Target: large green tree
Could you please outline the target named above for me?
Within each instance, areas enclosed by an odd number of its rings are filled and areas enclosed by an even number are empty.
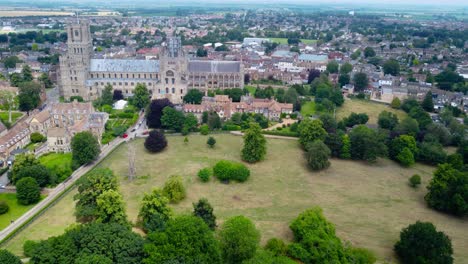
[[[414,263],[449,264],[453,263],[453,256],[452,258],[453,251],[451,242],[449,237],[442,232],[436,230],[435,226],[431,223],[427,222],[419,222],[419,221],[414,224],[410,225],[402,230],[400,234],[400,240],[395,245],[395,251],[403,263]]]
[[[23,82],[19,84],[19,96],[18,94],[19,109],[23,111],[29,111],[34,109],[38,107],[41,102],[40,93],[41,95],[41,88],[40,84],[32,81],[28,82]]]
[[[161,122],[163,128],[176,131],[177,132],[181,132],[184,125],[185,118],[184,114],[180,111],[177,110],[172,107],[167,106],[163,109],[162,113]]]
[[[251,220],[243,216],[236,216],[226,220],[219,231],[219,239],[220,241],[223,259],[223,263],[231,264],[238,263],[242,263],[242,261],[252,258],[255,254],[260,241],[260,234]]]
[[[118,191],[113,189],[109,189],[102,192],[96,199],[96,222],[101,223],[117,223],[123,225],[127,225],[129,224],[125,210],[125,207],[122,195]]]
[[[386,156],[386,147],[380,138],[377,132],[363,125],[359,125],[351,130],[349,134],[351,145],[351,156],[353,159],[364,160],[371,162],[373,162],[379,157]]]
[[[338,73],[339,68],[339,64],[334,60],[330,61],[327,65],[326,68],[329,73]]]
[[[170,207],[168,207],[169,199],[165,197],[162,190],[158,189],[153,189],[151,193],[145,193],[143,197],[138,217],[138,223],[146,232],[150,232],[164,229],[167,222],[173,215],[172,211]]]
[[[398,61],[394,59],[389,59],[384,63],[383,68],[385,74],[389,74],[395,76],[399,74],[400,70],[400,65]]]
[[[166,98],[162,99],[158,99],[152,100],[146,112],[147,124],[149,128],[161,128],[162,126],[161,122],[161,118],[163,114],[163,109],[166,107],[173,107],[174,105]]]
[[[133,103],[137,108],[142,109],[146,108],[150,102],[150,95],[148,90],[145,84],[139,83],[135,87],[133,99]]]
[[[331,152],[329,148],[320,140],[316,140],[312,142],[309,142],[306,146],[306,155],[307,161],[310,167],[314,170],[320,170],[328,168],[330,165],[329,158],[331,154]]]
[[[354,74],[353,80],[355,91],[360,92],[361,92],[367,88],[369,83],[369,82],[368,78],[366,74],[362,72],[361,72]]]
[[[378,117],[378,124],[380,128],[385,129],[392,130],[397,126],[399,122],[398,118],[395,113],[389,112],[384,110],[384,111],[381,112]]]
[[[73,166],[78,167],[82,165],[87,164],[97,159],[100,153],[100,147],[99,143],[97,139],[91,132],[87,131],[83,131],[78,133],[74,135],[71,142],[72,156]]]
[[[46,240],[42,240],[35,246],[30,259],[30,263],[94,263],[105,264],[109,263],[120,264],[138,264],[142,263],[144,255],[144,239],[139,235],[132,232],[128,226],[124,226],[114,223],[93,223],[82,225],[76,225],[66,230],[65,234],[55,237],[51,237]],[[91,260],[96,262],[86,262],[83,260]]]
[[[148,242],[145,246],[145,252],[147,255],[143,262],[148,264],[157,263],[185,263],[189,264],[202,263],[222,263],[220,251],[218,243],[215,238],[213,233],[201,218],[193,216],[181,216],[169,221],[166,227],[163,231],[153,232],[148,235]]]
[[[433,112],[434,110],[433,96],[431,91],[428,91],[425,96],[423,101],[422,101],[421,105],[423,109],[429,112]]]
[[[101,105],[112,105],[113,103],[113,87],[111,84],[107,84],[102,91],[101,95],[100,100]]]
[[[102,222],[106,222],[107,217],[104,215],[104,211],[108,205],[105,203],[109,200],[110,196],[115,196],[114,193],[107,193],[105,196],[101,197],[102,194],[109,191],[118,191],[118,185],[116,177],[110,169],[94,169],[83,177],[78,182],[78,193],[73,197],[76,202],[75,209],[75,214],[77,221],[85,223],[93,221],[100,217]],[[101,199],[100,206],[98,204],[98,199]],[[116,206],[121,206],[120,204]],[[116,212],[117,210],[112,211]]]
[[[261,129],[259,125],[255,123],[251,123],[249,128],[244,132],[244,146],[241,153],[242,159],[250,163],[257,162],[263,159],[266,154],[266,140],[264,136],[261,132]]]
[[[327,134],[327,133],[323,127],[323,125],[322,121],[317,119],[315,120],[306,119],[300,122],[299,127],[298,127],[300,138],[299,136],[299,141],[301,145],[305,148],[308,143],[317,140],[324,140]]]
[[[19,203],[23,205],[27,205],[35,203],[39,201],[40,199],[40,187],[35,179],[31,177],[26,177],[21,179],[16,183],[16,185],[17,199]]]
[[[184,97],[183,99],[185,103],[195,104],[199,104],[203,101],[202,100],[204,94],[200,91],[197,89],[190,89]]]
[[[22,262],[19,257],[16,256],[7,250],[5,249],[0,249],[0,263],[11,264],[22,264]]]

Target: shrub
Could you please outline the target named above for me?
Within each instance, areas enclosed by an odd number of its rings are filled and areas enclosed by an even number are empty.
[[[21,179],[16,183],[17,195],[17,199],[19,203],[23,205],[27,205],[35,203],[39,201],[40,197],[40,188],[37,182],[34,178],[28,177],[26,177]]]
[[[210,148],[213,148],[215,146],[216,142],[215,138],[211,137],[209,137],[207,141],[207,146],[208,144]]]
[[[226,181],[235,180],[233,181],[243,182],[247,180],[250,175],[250,171],[249,170],[246,166],[241,163],[224,160],[221,160],[214,166],[213,171],[214,176],[218,178],[218,179],[222,181]]]
[[[32,256],[34,251],[36,247],[39,243],[36,242],[31,240],[28,240],[24,242],[23,247],[23,252],[26,257],[30,257]]]
[[[266,246],[265,244],[265,249],[273,253],[274,256],[279,256],[286,255],[287,251],[287,245],[280,239],[276,238],[272,238],[268,240]]]
[[[415,163],[414,156],[410,149],[405,147],[396,157],[396,158],[403,166],[408,167],[414,164]]]
[[[45,137],[43,135],[38,132],[35,132],[30,135],[30,139],[32,143],[37,143],[45,141]]]
[[[208,135],[209,133],[209,126],[205,124],[201,126],[200,129],[200,133],[203,135]]]
[[[400,234],[400,240],[396,243],[394,248],[402,263],[421,263],[444,264],[448,264],[453,263],[453,256],[452,258],[453,251],[450,238],[442,232],[437,231],[434,225],[428,222],[419,222],[419,221],[414,224],[410,225],[402,230]]]
[[[220,245],[224,262],[228,264],[240,263],[253,257],[254,256],[260,241],[260,234],[251,220],[243,216],[236,216],[226,220],[223,224],[219,232],[219,237]]]
[[[17,264],[22,264],[22,261],[16,256],[10,252],[4,249],[0,249],[0,263]]]
[[[9,210],[9,205],[4,201],[0,201],[0,215],[7,213]]]
[[[199,169],[198,176],[201,180],[203,182],[208,182],[212,174],[212,169],[210,168],[204,168],[200,170]]]
[[[182,178],[179,176],[171,176],[165,184],[163,188],[163,194],[172,202],[178,202],[182,200],[186,197],[186,191],[184,185],[183,187]]]
[[[409,178],[409,182],[411,187],[415,188],[419,185],[421,184],[421,179],[420,175],[416,174],[413,175],[413,176]]]
[[[259,125],[255,123],[251,123],[249,128],[244,132],[244,146],[242,150],[241,155],[243,160],[251,163],[259,161],[263,159],[266,154],[266,140],[264,136],[261,132],[261,129]]]
[[[167,145],[167,141],[163,133],[162,133],[157,130],[152,130],[149,134],[149,135],[146,139],[144,144],[146,149],[151,152],[154,153],[160,152],[165,149]]]

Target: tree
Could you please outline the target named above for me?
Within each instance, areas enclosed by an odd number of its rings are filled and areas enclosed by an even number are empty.
[[[16,173],[12,175],[12,179],[11,179],[14,184],[18,182],[19,180],[23,178],[30,177],[34,178],[36,180],[40,187],[45,187],[47,184],[52,183],[51,178],[51,174],[49,170],[43,165],[41,164],[37,164],[39,165],[24,166],[20,168],[19,169]]]
[[[378,157],[382,157],[386,155],[386,147],[384,143],[379,139],[379,135],[373,130],[363,125],[359,125],[351,130],[349,135],[351,146],[350,152],[353,159],[364,160],[371,162],[374,162]]]
[[[351,143],[348,135],[346,134],[344,134],[342,138],[342,147],[340,153],[340,158],[346,159],[350,159],[351,157]]]
[[[215,138],[211,137],[209,137],[207,141],[207,146],[208,144],[210,148],[214,148],[215,144],[216,144],[216,142]]]
[[[206,263],[221,264],[221,256],[218,244],[213,233],[201,218],[193,216],[181,216],[169,221],[164,231],[150,233],[147,238],[148,242],[145,246],[144,252],[148,255],[143,262],[147,264],[154,263]]]
[[[319,115],[319,118],[322,123],[322,127],[326,130],[327,133],[335,133],[337,128],[337,123],[335,118],[332,114],[326,113]]]
[[[450,131],[443,124],[437,123],[430,123],[426,128],[426,133],[424,136],[424,141],[433,142],[437,142],[443,145],[444,146],[448,146],[452,141],[452,137]]]
[[[415,156],[418,151],[418,147],[417,149],[416,141],[414,137],[410,135],[400,135],[391,141],[389,150],[390,158],[398,160],[397,156],[406,148]]]
[[[259,125],[255,123],[251,123],[249,128],[244,132],[244,146],[241,155],[243,160],[252,163],[260,161],[265,157],[266,153],[266,140],[264,136],[261,132],[261,129]]]
[[[204,221],[211,230],[214,230],[216,227],[216,217],[213,213],[213,208],[206,198],[201,198],[197,203],[193,203],[194,210],[193,213],[194,216],[199,217]]]
[[[23,82],[19,84],[19,93],[18,97],[19,109],[23,111],[29,111],[34,109],[38,107],[41,101],[40,97],[41,91],[41,86],[37,83],[32,81],[30,82]]]
[[[194,114],[190,113],[188,113],[185,117],[183,126],[183,130],[185,129],[186,131],[191,132],[196,130],[198,124],[198,120],[196,116]]]
[[[373,48],[371,47],[366,47],[364,50],[364,55],[367,59],[368,58],[376,56],[376,54]]]
[[[138,83],[135,88],[134,93],[133,99],[133,103],[137,108],[142,109],[146,108],[150,102],[150,95],[148,90],[145,84],[143,83]]]
[[[29,82],[33,81],[34,78],[33,78],[31,69],[29,65],[25,65],[22,69],[21,75],[22,73],[23,82]]]
[[[384,111],[381,112],[378,117],[378,124],[380,128],[384,129],[393,130],[398,124],[398,118],[395,113],[389,112],[384,110]]]
[[[11,57],[4,58],[2,61],[5,67],[5,68],[9,68],[12,69],[16,68],[16,64],[23,62],[16,56],[9,56]]]
[[[19,257],[16,256],[8,251],[9,250],[4,249],[0,249],[0,263],[17,264],[22,264],[22,262]]]
[[[284,100],[286,103],[290,103],[294,105],[294,109],[298,110],[297,109],[298,105],[298,95],[296,89],[290,87],[286,92],[284,96]]]
[[[43,142],[47,139],[40,133],[38,132],[34,132],[30,134],[30,139],[32,143],[38,143]]]
[[[13,92],[5,90],[1,90],[0,93],[0,101],[1,99],[3,109],[8,111],[8,121],[11,125],[12,121],[12,114],[11,110],[16,108],[17,102],[17,98],[15,94]]]
[[[53,86],[53,84],[49,77],[50,76],[46,73],[42,73],[39,78],[38,80],[43,84],[45,88],[52,88]]]
[[[190,89],[184,97],[183,99],[185,103],[196,104],[200,104],[204,95],[202,92],[197,89]]]
[[[395,76],[396,76],[399,74],[400,70],[400,65],[398,61],[394,59],[390,59],[386,61],[383,66],[384,74],[389,74]]]
[[[430,116],[422,107],[418,106],[417,107],[413,107],[407,115],[415,119],[418,123],[419,127],[421,130],[425,130],[428,125],[432,123],[432,120]]]
[[[402,230],[400,234],[400,239],[394,246],[395,251],[403,263],[423,263],[446,264],[453,263],[453,256],[452,258],[453,251],[450,238],[442,232],[436,230],[435,226],[431,223],[427,222],[419,222],[419,221],[414,224],[410,225]]]
[[[83,131],[78,133],[73,136],[71,143],[73,166],[78,167],[82,165],[87,164],[97,159],[100,153],[100,147],[99,143],[97,139],[91,132],[87,131]]]
[[[40,188],[37,182],[34,178],[30,177],[26,177],[21,179],[16,183],[17,199],[19,204],[26,205],[33,204],[39,201],[40,199]]]
[[[419,126],[417,121],[414,119],[410,117],[405,117],[395,128],[395,132],[401,135],[402,134],[406,134],[414,137],[418,134],[419,130]]]
[[[441,144],[437,142],[423,142],[418,145],[419,146],[419,150],[416,157],[418,161],[426,163],[432,165],[436,165],[442,163],[446,161],[447,156]]]
[[[396,157],[396,158],[399,162],[401,164],[406,167],[408,167],[414,164],[415,162],[414,154],[413,153],[410,149],[405,147]]]
[[[319,70],[315,69],[311,69],[310,71],[309,69],[308,78],[308,82],[306,83],[311,84],[316,78],[320,77],[320,73],[321,74]]]
[[[305,148],[308,143],[317,140],[322,140],[322,142],[325,138],[327,133],[323,127],[323,125],[322,121],[315,119],[317,120],[304,119],[299,125],[299,129],[298,127],[300,138],[299,136],[299,141],[301,145]]]
[[[170,202],[174,202],[176,203],[182,200],[186,197],[186,191],[184,186],[182,182],[182,178],[179,176],[171,176],[165,183],[163,189],[163,195],[167,197],[168,198]]]
[[[210,178],[212,175],[212,169],[210,168],[204,168],[200,170],[199,170],[198,174],[197,174],[200,179],[204,182],[208,182]]]
[[[345,62],[345,63],[341,65],[340,69],[340,73],[343,75],[348,75],[351,71],[352,73],[353,67],[349,62]]]
[[[158,99],[152,100],[146,113],[147,123],[148,127],[153,128],[161,128],[162,126],[161,122],[161,118],[163,114],[163,109],[166,107],[173,107],[173,104],[166,98],[162,99]]]
[[[2,215],[8,212],[9,210],[10,209],[8,204],[6,204],[8,203],[2,200],[1,202],[0,200],[0,215]]]
[[[434,175],[427,188],[429,192],[426,194],[425,199],[429,206],[437,210],[438,210],[460,216],[464,216],[468,215],[468,173],[463,171],[458,171],[450,164],[440,164],[434,174]]]
[[[78,264],[101,263],[105,264],[109,263],[122,264],[141,264],[144,256],[144,240],[140,235],[133,233],[129,227],[113,223],[101,224],[103,223],[92,223],[83,225],[75,225],[71,228],[67,229],[64,234],[56,237],[51,237],[46,240],[41,240],[32,252],[30,259],[31,263],[74,263]],[[94,261],[85,262],[90,259]]]
[[[148,233],[154,231],[164,229],[167,222],[172,216],[173,214],[171,209],[168,205],[169,201],[167,197],[163,194],[162,190],[158,189],[153,189],[151,193],[145,193],[143,197],[138,217],[137,223],[142,227],[144,231]]]
[[[220,129],[222,125],[221,120],[219,116],[216,112],[212,111],[213,112],[209,112],[208,117],[207,124],[210,130]]]
[[[331,152],[329,148],[320,140],[316,140],[312,142],[309,142],[306,146],[306,158],[309,165],[313,170],[320,170],[328,168],[330,165],[329,159]]]
[[[350,75],[348,74],[341,74],[339,77],[338,83],[339,81],[340,86],[345,86],[345,85],[350,83]]]
[[[429,92],[427,92],[424,99],[421,104],[422,108],[428,112],[432,112],[434,110],[434,106],[433,102],[432,93],[430,90]]]
[[[200,131],[201,135],[208,135],[209,133],[209,126],[205,124],[205,125],[200,126]]]
[[[206,57],[208,52],[202,48],[198,48],[196,54],[197,57]]]
[[[395,109],[399,109],[401,105],[401,102],[399,98],[398,97],[394,97],[390,105],[391,107]]]
[[[333,74],[334,73],[338,73],[339,68],[339,64],[334,60],[330,61],[327,65],[326,68],[328,72]]]
[[[303,262],[308,264],[317,263],[348,263],[345,251],[340,239],[336,236],[333,224],[327,221],[322,212],[321,208],[317,207],[314,207],[301,213],[290,225],[294,238],[294,242],[289,245],[288,252],[290,256]]]
[[[260,241],[260,234],[251,220],[243,216],[237,216],[228,219],[224,222],[219,232],[219,239],[224,262],[229,264],[240,263],[253,257],[254,256]]]
[[[78,193],[73,197],[76,202],[75,209],[75,215],[78,221],[84,223],[90,222],[96,220],[100,211],[104,210],[106,205],[102,204],[101,209],[98,209],[97,201],[102,194],[107,191],[118,191],[118,185],[116,177],[110,169],[94,169],[83,177],[78,182]],[[101,203],[109,197],[101,197]]]
[[[127,216],[125,212],[125,207],[122,195],[118,191],[110,189],[111,190],[106,190],[101,193],[96,199],[96,205],[97,203],[96,212],[96,222],[101,223],[117,223],[123,225],[128,225],[129,223],[127,219]]]
[[[117,101],[125,99],[124,98],[122,91],[122,90],[117,89],[113,91],[113,101]]]
[[[180,111],[177,110],[172,107],[167,106],[163,109],[162,114],[161,121],[162,127],[167,129],[176,131],[177,132],[181,132],[184,125],[185,118],[184,114]]]
[[[353,80],[355,88],[355,89],[357,92],[361,92],[367,88],[368,86],[369,81],[367,75],[364,73],[360,72],[355,74]]]
[[[102,91],[101,95],[100,100],[101,105],[112,105],[113,103],[113,87],[111,84],[107,84]]]
[[[154,130],[150,131],[149,135],[145,140],[144,146],[149,152],[154,153],[160,152],[165,149],[167,145],[167,141],[164,135],[164,134],[157,130]]]

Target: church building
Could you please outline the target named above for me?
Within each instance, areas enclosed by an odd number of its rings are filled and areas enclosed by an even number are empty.
[[[68,49],[66,53],[60,57],[60,76],[59,80],[60,94],[67,100],[74,96],[80,96],[85,100],[95,100],[100,96],[105,86],[109,84],[116,90],[121,90],[125,97],[132,96],[134,89],[138,83],[145,84],[153,98],[167,98],[176,104],[181,104],[183,97],[189,89],[198,89],[206,94],[217,89],[238,88],[244,88],[244,71],[242,63],[238,61],[209,61],[190,58],[184,52],[180,37],[167,37],[158,60],[120,59],[93,59],[93,45],[89,22],[85,20],[81,20],[67,26],[67,32],[68,38],[67,43]]]

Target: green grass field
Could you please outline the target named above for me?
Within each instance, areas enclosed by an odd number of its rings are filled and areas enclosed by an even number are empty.
[[[314,101],[310,101],[308,102],[307,102],[301,106],[301,111],[300,111],[302,116],[304,117],[312,115],[315,113],[315,103]]]
[[[66,167],[70,167],[71,169],[72,157],[72,153],[49,153],[45,155],[44,155],[39,158],[40,163],[49,169],[52,169],[57,167],[61,167],[65,168]]]
[[[0,230],[2,230],[9,225],[12,220],[14,220],[13,221],[17,219],[35,205],[30,205],[26,206],[18,204],[15,193],[0,193],[0,201],[6,201],[10,208],[8,212],[2,215],[0,215]]]
[[[279,44],[288,44],[288,39],[286,38],[268,38],[273,42],[275,42]],[[301,43],[306,44],[313,44],[317,42],[317,40],[307,39],[301,39]]]
[[[183,177],[187,192],[187,198],[180,203],[172,206],[178,214],[189,214],[192,210],[192,203],[203,197],[207,198],[212,204],[219,223],[231,216],[244,215],[252,219],[261,233],[263,242],[272,237],[279,237],[289,240],[293,237],[287,225],[302,211],[316,205],[322,207],[327,218],[336,225],[337,235],[356,246],[369,248],[382,260],[395,260],[392,248],[397,239],[402,228],[419,220],[432,222],[452,239],[457,264],[468,258],[468,221],[437,212],[428,208],[424,201],[425,187],[432,176],[433,167],[417,164],[411,168],[404,168],[389,160],[381,160],[371,165],[361,162],[332,159],[330,168],[321,172],[312,172],[307,168],[302,151],[295,140],[268,139],[267,159],[259,163],[247,165],[251,171],[251,177],[245,184],[234,183],[227,185],[213,179],[207,183],[201,183],[196,175],[199,169],[214,165],[219,159],[240,160],[240,152],[243,138],[225,134],[213,135],[217,141],[215,148],[211,149],[206,146],[207,136],[189,135],[189,144],[184,144],[182,136],[168,136],[168,148],[161,154],[148,154],[143,147],[143,140],[133,141],[136,151],[136,167],[137,179],[131,181],[127,180],[128,169],[127,146],[122,145],[98,166],[111,168],[118,177],[130,220],[135,222],[143,194],[156,187],[161,187],[170,175],[179,175]],[[62,233],[65,228],[74,223],[72,195],[73,191],[18,235],[3,246],[21,256],[24,241],[30,239],[38,240]],[[423,185],[416,190],[408,186],[408,178],[416,173],[422,175]]]
[[[401,120],[406,117],[406,113],[402,110],[394,109],[389,106],[385,104],[369,101],[357,99],[346,99],[344,104],[341,107],[337,108],[336,115],[337,119],[340,120],[348,116],[353,112],[358,113],[366,113],[369,117],[368,124],[377,124],[378,119],[378,115],[383,111],[388,111],[394,113],[398,116],[399,120]]]
[[[4,123],[8,122],[9,116],[8,111],[1,111],[0,114],[0,119],[2,123]],[[12,123],[10,124],[14,124],[17,120],[23,116],[23,113],[19,112],[12,112]]]
[[[247,85],[245,85],[245,88],[249,91],[250,95],[254,96],[253,95],[255,94],[256,88],[255,86]]]

